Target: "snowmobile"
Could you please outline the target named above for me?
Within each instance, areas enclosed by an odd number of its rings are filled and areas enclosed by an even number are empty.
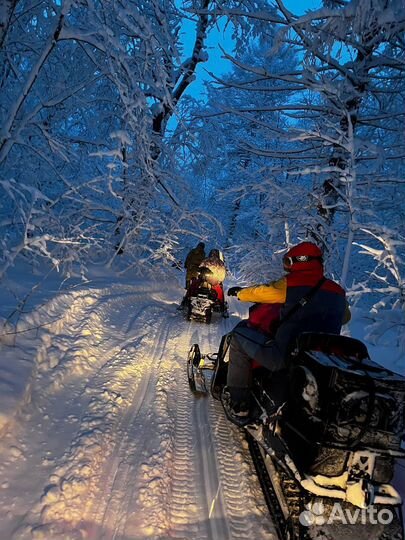
[[[185,310],[187,319],[205,322],[209,324],[211,321],[213,312],[221,313],[224,318],[229,317],[227,304],[223,299],[223,294],[222,285],[212,286],[206,279],[210,270],[205,268],[200,268],[198,277],[191,282],[189,291],[188,291],[184,300],[183,307]]]
[[[191,347],[187,362],[187,371],[190,388],[196,394],[208,394],[222,402],[226,416],[245,431],[252,457],[270,513],[281,540],[360,540],[364,539],[383,540],[404,538],[404,527],[401,509],[402,499],[391,483],[396,461],[405,457],[402,441],[404,437],[405,379],[372,361],[364,344],[356,339],[332,334],[306,333],[300,335],[291,356],[288,370],[273,373],[261,367],[253,369],[252,401],[254,410],[248,422],[242,427],[229,412],[226,388],[229,336],[223,337],[218,353],[202,355],[197,343]]]

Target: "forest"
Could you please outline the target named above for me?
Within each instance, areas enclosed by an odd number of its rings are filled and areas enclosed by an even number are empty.
[[[229,268],[237,279],[249,282],[275,277],[280,270],[279,253],[296,241],[310,238],[323,248],[328,273],[347,288],[351,304],[367,306],[375,340],[394,328],[403,348],[404,302],[405,80],[405,13],[402,0],[322,0],[318,8],[295,14],[283,0],[111,0],[4,0],[0,9],[0,279],[4,287],[21,259],[35,268],[44,264],[67,276],[84,276],[92,263],[156,276],[184,259],[184,253],[201,238],[223,248]],[[209,65],[208,38],[221,27],[231,36],[228,48],[220,51],[228,66],[226,72]],[[211,78],[202,97],[192,95],[199,64],[208,64]]]

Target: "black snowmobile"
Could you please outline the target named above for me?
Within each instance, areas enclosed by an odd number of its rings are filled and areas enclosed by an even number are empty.
[[[303,333],[297,341],[288,370],[274,374],[263,368],[253,369],[252,401],[256,409],[248,423],[244,427],[253,459],[269,509],[282,540],[364,540],[403,540],[404,532],[400,495],[391,484],[396,460],[405,457],[402,441],[404,437],[405,379],[370,360],[367,349],[362,342],[348,337],[328,334]],[[198,344],[193,345],[188,356],[187,369],[190,388],[195,394],[208,393],[222,402],[226,415],[233,422],[226,399],[227,350],[230,337],[224,336],[217,354],[201,355]]]
[[[225,318],[229,316],[228,311],[228,306],[226,301],[219,301],[218,294],[212,286],[207,280],[207,276],[211,271],[207,268],[203,267],[199,269],[199,274],[197,279],[191,281],[190,288],[182,304],[182,306],[185,311],[187,319],[205,322],[209,324],[211,321],[213,312],[219,313]]]

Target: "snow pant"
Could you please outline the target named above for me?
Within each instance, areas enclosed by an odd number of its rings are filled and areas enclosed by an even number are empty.
[[[231,389],[247,389],[251,387],[252,379],[252,360],[269,370],[273,372],[277,372],[286,368],[284,356],[275,340],[253,328],[246,327],[246,322],[242,322],[233,329],[229,350],[229,362],[227,380],[227,386]]]

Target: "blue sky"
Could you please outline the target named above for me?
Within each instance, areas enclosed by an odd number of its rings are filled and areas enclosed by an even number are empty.
[[[218,75],[225,73],[230,69],[229,62],[222,58],[222,53],[219,46],[229,52],[233,52],[232,30],[231,26],[225,27],[225,21],[221,20],[217,29],[211,30],[207,42],[207,51],[209,55],[209,61],[198,64],[196,75],[198,76],[189,89],[188,93],[194,97],[204,99],[204,82],[212,80],[207,71],[210,71]],[[321,4],[321,0],[285,0],[284,3],[288,9],[297,14],[302,14],[311,9],[319,8]],[[195,26],[191,24],[184,30],[185,56],[190,52],[187,47],[188,35],[191,43],[195,35]]]

